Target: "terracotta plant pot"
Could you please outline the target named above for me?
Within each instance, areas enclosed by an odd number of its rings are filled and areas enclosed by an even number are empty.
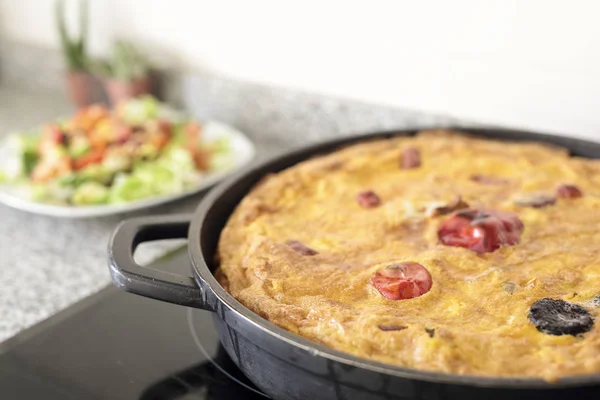
[[[140,96],[149,93],[151,88],[150,77],[143,78],[130,81],[123,81],[112,79],[105,80],[104,85],[110,101],[112,105],[114,105],[121,101]]]
[[[69,71],[66,75],[66,79],[68,94],[71,101],[75,107],[80,108],[90,105],[95,102],[95,84],[92,76],[86,72],[76,71]]]

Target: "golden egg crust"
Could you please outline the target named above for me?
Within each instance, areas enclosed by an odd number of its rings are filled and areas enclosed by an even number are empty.
[[[528,317],[531,304],[543,298],[561,299],[583,306],[596,320],[600,312],[593,300],[600,292],[600,161],[570,156],[568,150],[540,143],[494,141],[448,131],[424,131],[415,136],[366,141],[308,160],[264,178],[238,205],[221,233],[218,249],[220,268],[216,275],[225,288],[245,306],[273,323],[313,341],[363,358],[416,369],[449,373],[503,377],[538,377],[552,381],[568,375],[600,373],[600,321],[585,334],[556,336],[540,332]],[[518,244],[482,254],[465,248],[445,246],[438,241],[437,229],[449,215],[436,215],[435,208],[450,203],[458,196],[472,208],[515,212],[525,226]],[[420,263],[430,272],[434,284],[425,295],[405,300],[387,300],[370,283],[370,277],[383,266],[404,261]],[[560,184],[575,184],[583,194],[581,198],[561,199],[542,207],[518,205],[514,200],[539,193],[554,196]],[[419,150],[420,166],[403,170],[401,158],[408,147]],[[367,209],[357,202],[357,194],[369,189],[378,195],[381,204]],[[313,255],[302,254],[285,242],[295,240],[318,253]]]

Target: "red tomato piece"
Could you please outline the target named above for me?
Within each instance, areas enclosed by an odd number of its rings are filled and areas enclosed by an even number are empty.
[[[441,242],[445,245],[463,247],[481,253],[490,252],[494,251],[503,245],[514,245],[519,243],[521,234],[524,228],[523,224],[515,213],[496,211],[482,211],[474,209],[465,209],[454,213],[448,219],[443,222],[438,230],[438,236]]]
[[[78,158],[73,161],[73,166],[76,170],[81,169],[89,165],[101,162],[104,156],[104,151],[92,151]]]
[[[426,268],[419,264],[414,262],[403,262],[392,264],[379,270],[371,277],[370,281],[373,287],[377,289],[381,295],[391,300],[398,300],[409,299],[420,296],[428,292],[432,286],[432,277]]]

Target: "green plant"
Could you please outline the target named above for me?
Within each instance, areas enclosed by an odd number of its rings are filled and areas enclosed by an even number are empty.
[[[150,66],[147,57],[132,44],[124,41],[116,41],[113,45],[111,54],[109,60],[99,61],[95,66],[95,71],[101,75],[120,81],[130,81],[143,78],[147,76],[149,71]]]
[[[67,28],[65,16],[64,4],[64,0],[57,0],[55,4],[55,16],[60,40],[66,63],[71,71],[83,71],[87,69],[88,65],[86,45],[88,24],[88,7],[87,0],[79,0],[79,32],[78,36],[70,36]]]

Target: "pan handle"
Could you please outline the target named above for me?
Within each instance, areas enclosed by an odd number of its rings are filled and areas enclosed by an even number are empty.
[[[168,239],[187,238],[192,215],[172,215],[141,217],[127,220],[121,223],[115,230],[111,238],[108,251],[110,272],[114,284],[121,289],[131,293],[175,304],[206,309],[202,290],[192,278],[168,272],[142,267],[135,262],[133,255],[136,248],[140,243],[156,240]]]

